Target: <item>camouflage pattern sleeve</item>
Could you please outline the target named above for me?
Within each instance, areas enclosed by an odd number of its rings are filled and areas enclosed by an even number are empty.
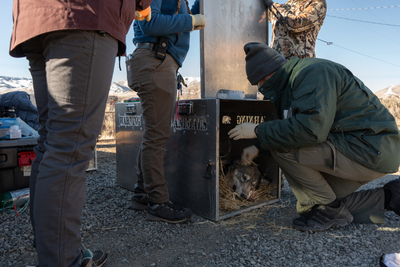
[[[296,1],[299,2],[304,2],[301,4],[297,4],[297,8],[293,9],[293,4],[289,2],[297,2],[295,1],[289,1],[282,5],[274,3],[272,7],[275,16],[280,22],[286,26],[288,30],[295,32],[301,32],[309,29],[317,24],[321,26],[324,20],[326,15],[327,6],[325,0],[312,0],[310,1]]]
[[[275,3],[269,8],[268,17],[269,20],[272,24],[272,30],[271,47],[277,51],[288,60],[294,56],[301,58],[311,57],[315,57],[315,46],[318,34],[325,18],[327,9],[326,0],[289,0],[284,4]]]

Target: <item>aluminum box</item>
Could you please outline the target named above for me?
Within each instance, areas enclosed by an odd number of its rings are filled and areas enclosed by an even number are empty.
[[[238,124],[245,122],[259,123],[265,121],[276,119],[275,109],[271,102],[262,100],[203,99],[179,101],[179,119],[172,122],[171,136],[167,143],[164,163],[165,175],[168,185],[171,200],[175,203],[192,209],[195,214],[214,221],[218,221],[264,205],[279,201],[280,197],[280,182],[279,167],[270,154],[261,155],[257,162],[262,173],[266,172],[268,179],[275,188],[271,198],[266,201],[255,202],[250,205],[235,211],[224,211],[219,208],[220,163],[224,158],[228,157],[232,160],[240,158],[243,148],[255,143],[256,139],[234,141],[228,137],[227,132]],[[140,102],[134,103],[116,103],[116,149],[117,171],[117,184],[132,191],[137,180],[136,173],[136,158],[141,143],[143,131],[143,122],[142,111]]]

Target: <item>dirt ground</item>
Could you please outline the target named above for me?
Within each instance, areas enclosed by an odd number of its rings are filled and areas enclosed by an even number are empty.
[[[106,201],[114,200],[116,204],[116,209],[109,212],[115,214],[99,214],[89,208],[92,201],[91,184],[96,179],[101,179],[108,176],[115,178],[116,170],[116,150],[115,141],[102,141],[97,144],[97,156],[98,170],[88,173],[88,187],[87,200],[83,216],[83,233],[85,245],[92,249],[101,248],[109,254],[108,266],[218,266],[212,263],[215,254],[222,246],[235,243],[240,236],[244,237],[253,235],[248,230],[260,228],[281,231],[285,228],[290,228],[291,221],[296,214],[293,206],[288,202],[271,205],[236,216],[224,221],[213,222],[195,215],[191,222],[183,224],[171,224],[146,221],[146,212],[136,211],[129,209],[131,192],[115,184],[115,180],[111,181],[108,188],[103,189],[99,198],[106,197]],[[267,210],[279,210],[281,214],[277,216],[273,213],[273,221],[265,219]],[[93,218],[93,222],[88,222],[88,218]],[[101,222],[97,225],[94,221]]]
[[[189,223],[181,224],[172,224],[146,221],[146,212],[129,209],[132,192],[116,185],[116,152],[115,141],[110,142],[99,142],[97,146],[98,169],[88,174],[87,199],[83,213],[82,231],[85,245],[92,250],[102,249],[109,254],[107,267],[158,266],[172,267],[179,266],[344,266],[378,266],[378,260],[382,253],[396,253],[400,245],[399,217],[388,212],[386,225],[362,224],[352,224],[345,227],[317,233],[297,231],[290,227],[292,219],[298,216],[295,209],[296,200],[287,183],[282,191],[281,201],[265,206],[219,222],[213,222],[195,215]],[[377,183],[380,187],[385,181],[381,181]]]
[[[140,267],[150,266],[165,267],[188,266],[229,266],[233,267],[252,266],[262,267],[267,266],[293,266],[297,267],[344,266],[370,267],[379,265],[379,259],[382,254],[400,253],[400,217],[393,212],[385,212],[386,224],[353,224],[320,232],[303,232],[295,230],[291,227],[291,220],[298,216],[295,210],[296,199],[286,182],[279,202],[249,211],[222,221],[214,222],[195,215],[190,222],[182,224],[172,224],[146,221],[146,212],[130,210],[132,192],[119,186],[116,180],[117,175],[116,164],[116,150],[115,141],[107,142],[97,143],[97,169],[87,172],[86,202],[82,214],[82,225],[81,232],[85,246],[91,250],[102,249],[108,254],[108,261],[105,267]],[[18,217],[12,213],[0,213],[0,267],[29,266],[37,266],[37,256],[32,245],[33,237],[29,217],[29,208]],[[363,186],[363,189],[381,187],[390,180],[397,178],[398,175],[388,175]]]

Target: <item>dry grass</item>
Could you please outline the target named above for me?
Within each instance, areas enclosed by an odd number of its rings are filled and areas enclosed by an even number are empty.
[[[388,96],[390,97],[382,98],[380,99],[381,103],[386,107],[393,116],[394,117],[398,128],[400,129],[400,98],[397,96]],[[400,167],[399,170],[400,172]]]
[[[101,132],[98,138],[99,141],[106,140],[115,140],[116,136],[115,117],[115,113],[114,111],[112,112],[106,112],[105,115]]]
[[[395,96],[391,96],[383,99],[380,99],[381,103],[387,108],[394,117],[396,121],[397,126],[400,128],[400,101],[399,97]]]
[[[278,209],[284,209],[289,207],[291,203],[285,202],[281,202],[263,206],[262,207],[239,214],[238,216],[230,217],[229,220],[224,220],[217,222],[205,221],[212,224],[215,226],[224,226],[228,230],[236,229],[239,227],[249,230],[252,229],[271,229],[277,234],[282,232],[282,230],[295,230],[290,227],[281,226],[279,222],[278,224],[273,217],[267,220],[266,221],[265,214],[268,210],[273,208]]]

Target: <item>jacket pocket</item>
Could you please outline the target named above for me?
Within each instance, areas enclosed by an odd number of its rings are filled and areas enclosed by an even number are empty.
[[[370,103],[371,102],[376,107],[380,105],[380,102],[378,98],[372,93],[360,79],[355,76],[354,77],[354,78],[357,84],[361,90],[365,92],[365,93],[368,97]]]
[[[294,100],[293,106],[294,114],[315,108],[316,106],[316,95],[315,90],[316,86],[314,83],[310,83],[303,86],[301,86],[293,92],[293,97],[295,101]]]

